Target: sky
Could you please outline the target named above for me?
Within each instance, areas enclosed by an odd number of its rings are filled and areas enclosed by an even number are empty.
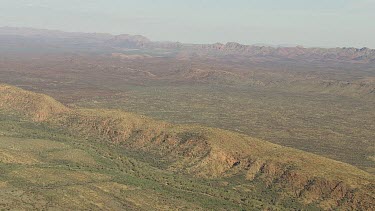
[[[300,45],[308,47],[364,47],[375,48],[375,0],[132,0],[0,0],[0,26],[25,27],[81,32],[100,32],[116,34],[138,34],[143,35],[154,41],[178,41],[186,43],[216,43],[237,42],[245,44]]]

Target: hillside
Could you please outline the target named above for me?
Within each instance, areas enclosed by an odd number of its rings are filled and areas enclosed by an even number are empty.
[[[78,107],[122,110],[177,124],[191,123],[234,131],[282,145],[306,151],[353,165],[371,173],[375,172],[373,156],[374,156],[375,125],[373,120],[375,116],[375,67],[371,64],[357,64],[326,62],[318,63],[292,62],[268,62],[204,59],[181,60],[174,58],[161,58],[145,56],[138,54],[115,54],[95,56],[87,54],[39,54],[34,52],[29,55],[17,53],[13,55],[3,54],[0,58],[0,74],[1,82],[48,95],[65,104]]]
[[[252,194],[266,190],[274,192],[274,200],[262,202],[271,207],[282,209],[286,207],[286,202],[297,200],[300,206],[317,206],[324,209],[335,209],[370,210],[374,208],[375,195],[374,176],[353,166],[309,153],[274,144],[238,133],[195,125],[175,125],[150,119],[146,117],[115,110],[98,110],[78,108],[68,108],[60,103],[45,95],[37,94],[7,85],[0,85],[0,111],[6,115],[21,116],[24,121],[31,121],[31,123],[65,133],[82,140],[84,144],[103,144],[109,148],[109,153],[119,157],[114,160],[123,159],[116,151],[122,149],[126,151],[130,157],[158,169],[166,174],[173,172],[181,178],[185,175],[192,175],[198,186],[200,180],[215,182],[220,181],[225,182],[218,190],[225,190],[232,186],[238,195],[243,197],[234,203],[244,207],[254,205],[254,201],[248,200]],[[100,180],[106,176],[95,175],[81,176]],[[220,193],[209,193],[214,197],[209,200],[220,199]],[[233,196],[225,196],[224,201],[234,201]],[[7,157],[7,163],[15,163],[14,158]],[[72,157],[73,161],[80,162],[85,159]],[[193,185],[191,192],[199,192]],[[186,199],[182,195],[181,200]]]

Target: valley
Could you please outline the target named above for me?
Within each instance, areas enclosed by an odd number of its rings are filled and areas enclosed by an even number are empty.
[[[183,61],[170,58],[156,58],[120,59],[106,56],[70,55],[40,55],[33,58],[30,54],[18,58],[5,54],[6,62],[1,63],[0,75],[3,82],[19,86],[32,91],[41,92],[52,96],[67,105],[72,106],[96,108],[109,108],[132,112],[175,123],[198,124],[230,130],[273,142],[274,143],[296,148],[355,165],[369,172],[374,172],[374,162],[371,158],[374,154],[375,108],[374,81],[375,70],[370,64],[337,64],[333,66],[317,67],[305,64],[284,64],[280,67],[267,63],[257,63],[229,65],[224,61],[200,60]],[[358,67],[362,71],[352,71]]]
[[[84,33],[70,33],[58,31],[3,27],[0,32],[0,209],[33,210],[297,210],[373,210],[375,206],[375,50],[366,48],[317,48],[252,46],[235,43],[219,44],[188,44],[172,42],[154,42],[143,36]]]

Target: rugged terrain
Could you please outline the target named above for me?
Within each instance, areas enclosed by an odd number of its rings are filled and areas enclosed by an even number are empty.
[[[222,200],[223,208],[238,209],[281,209],[300,208],[311,209],[315,207],[325,209],[354,209],[371,210],[374,206],[374,176],[350,165],[301,151],[271,143],[234,132],[194,125],[175,125],[150,119],[146,117],[115,110],[95,110],[79,108],[69,108],[47,96],[26,91],[7,85],[0,85],[0,109],[2,114],[1,129],[1,168],[4,174],[1,178],[3,195],[8,191],[12,193],[3,199],[2,206],[6,208],[26,208],[30,206],[37,208],[55,208],[68,206],[73,209],[83,205],[80,201],[87,203],[94,209],[106,207],[116,209],[126,206],[133,208],[147,208],[151,203],[162,209],[180,204],[182,209],[212,208],[219,205],[215,200]],[[134,199],[152,190],[136,185],[143,180],[156,183],[153,187],[166,188],[166,193],[157,191],[152,193],[158,195],[153,201]],[[201,197],[208,202],[192,204],[191,197]],[[125,162],[133,162],[135,170],[127,169]],[[80,194],[74,203],[70,203],[74,196],[78,190]],[[185,190],[187,195],[168,196]],[[216,186],[202,192],[207,184]],[[57,198],[52,193],[60,193],[65,197]],[[147,176],[140,170],[153,172]],[[194,179],[184,180],[190,174]],[[135,179],[133,174],[139,174],[140,178]],[[188,186],[177,182],[189,182]],[[175,175],[172,182],[169,175]],[[16,127],[26,127],[20,131]],[[136,196],[130,197],[131,192]],[[112,163],[106,166],[105,162]]]
[[[94,108],[110,108],[133,112],[176,123],[196,123],[238,132],[279,144],[307,151],[357,166],[369,172],[374,172],[375,161],[371,159],[375,153],[374,145],[375,115],[375,70],[373,64],[283,62],[269,62],[202,59],[181,60],[176,58],[122,57],[107,55],[44,53],[18,53],[3,53],[0,59],[0,77],[2,82],[47,94],[66,104]]]
[[[168,210],[172,209],[189,210],[374,210],[375,136],[375,57],[373,49],[337,48],[328,49],[320,48],[249,46],[236,43],[202,45],[152,41],[142,36],[87,33],[71,33],[56,31],[6,27],[0,29],[0,149],[0,209],[37,209],[70,210],[74,209],[143,210]]]

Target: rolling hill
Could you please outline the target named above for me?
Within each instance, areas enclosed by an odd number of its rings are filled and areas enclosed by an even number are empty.
[[[8,85],[0,85],[0,111],[1,115],[0,140],[1,171],[5,173],[0,178],[1,195],[11,191],[13,195],[8,196],[2,204],[6,208],[25,208],[30,205],[27,200],[40,201],[40,207],[74,209],[84,205],[79,202],[89,203],[92,209],[99,209],[108,204],[108,209],[120,209],[127,205],[129,209],[170,209],[176,206],[188,210],[221,208],[226,209],[282,210],[287,209],[326,209],[372,210],[375,205],[375,179],[373,175],[348,164],[298,150],[282,146],[234,132],[196,125],[176,125],[117,110],[74,108],[67,107],[48,96],[27,91]],[[31,198],[16,202],[15,194],[25,195],[27,192]],[[20,143],[28,144],[31,148],[23,148]],[[148,194],[152,194],[144,200],[138,200]],[[78,198],[73,197],[77,190],[80,194]],[[61,194],[64,198],[59,198],[56,194]],[[19,157],[17,152],[24,152]]]

